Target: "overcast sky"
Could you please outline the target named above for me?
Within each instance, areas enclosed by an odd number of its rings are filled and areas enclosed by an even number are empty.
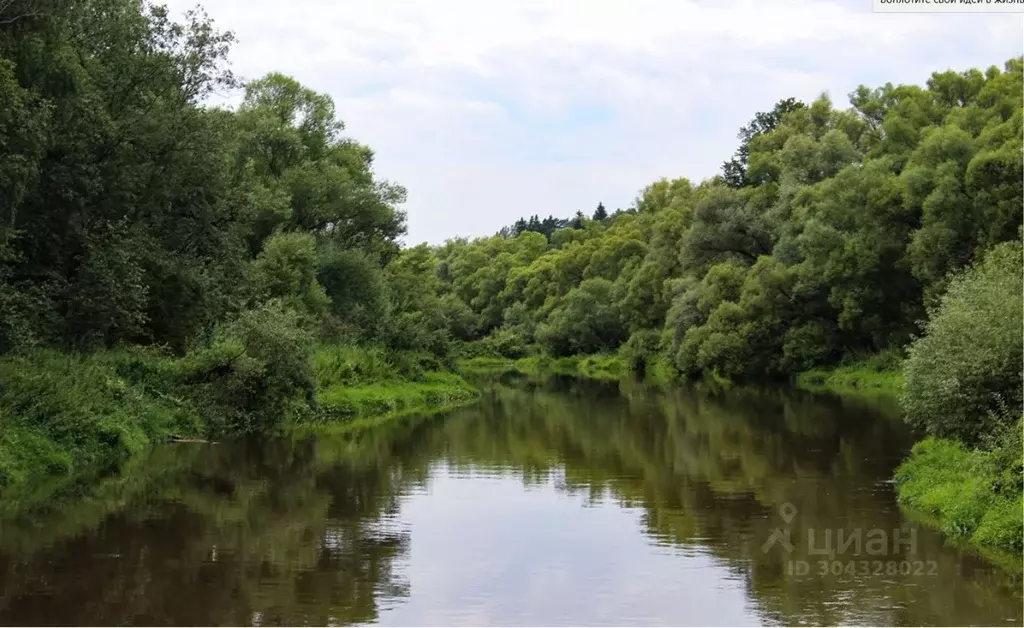
[[[569,216],[579,209],[590,214],[600,200],[611,210],[629,205],[641,187],[659,178],[685,176],[696,182],[714,174],[736,148],[736,132],[757,112],[790,95],[808,101],[826,91],[842,107],[858,84],[923,83],[932,71],[997,65],[1024,52],[1022,15],[872,14],[869,0],[688,1],[684,0],[356,0],[203,0],[203,6],[220,28],[234,31],[238,39],[231,55],[233,69],[245,79],[278,70],[333,98],[349,135],[376,150],[376,174],[408,188],[409,243],[439,243],[450,237],[488,235],[525,214]],[[177,13],[196,4],[194,0],[164,0]]]

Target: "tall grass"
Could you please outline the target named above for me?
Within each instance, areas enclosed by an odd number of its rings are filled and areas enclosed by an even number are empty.
[[[189,400],[173,391],[174,366],[171,360],[153,351],[136,349],[82,355],[45,351],[2,359],[0,365],[0,486],[18,483],[45,475],[68,474],[98,464],[118,462],[173,434],[202,434],[201,420]]]
[[[896,398],[904,391],[905,379],[902,369],[903,365],[903,355],[901,350],[888,350],[873,355],[849,360],[845,363],[830,369],[815,369],[801,373],[796,378],[796,386],[809,390],[827,390],[841,394],[872,395],[881,395]]]
[[[499,374],[507,372],[516,372],[528,375],[569,375],[591,379],[611,381],[618,380],[629,372],[626,360],[616,354],[595,354],[554,358],[546,355],[526,357],[514,360],[505,358],[482,356],[463,359],[458,362],[458,370],[472,374]]]
[[[263,380],[234,376],[241,369],[234,355],[224,357],[215,348],[198,351],[185,358],[173,358],[154,349],[131,348],[82,354],[73,354],[44,350],[0,359],[0,490],[23,484],[43,485],[51,478],[66,478],[92,471],[98,466],[114,466],[172,436],[203,436],[221,428],[217,420],[239,397],[229,385],[242,386]],[[272,422],[285,427],[304,420],[319,423],[369,416],[434,409],[474,399],[479,392],[456,375],[441,371],[444,366],[428,355],[386,351],[377,347],[320,346],[310,360],[316,391],[315,399],[294,398],[268,411],[277,413]]]
[[[443,366],[429,355],[404,352],[391,352],[381,348],[338,345],[325,345],[318,348],[313,359],[313,371],[317,386],[317,410],[310,415],[310,420],[321,423],[349,419],[358,416],[396,414],[442,407],[474,399],[479,392],[455,374],[442,371]]]
[[[1021,423],[1016,426],[1016,438],[1007,435],[1004,444],[992,451],[969,448],[954,440],[931,437],[916,443],[909,458],[902,463],[895,473],[899,502],[905,506],[933,517],[944,532],[956,539],[1017,554],[1024,550],[1024,503],[1021,484]]]

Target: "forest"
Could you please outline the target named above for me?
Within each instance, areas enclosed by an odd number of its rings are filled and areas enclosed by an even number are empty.
[[[471,398],[475,391],[445,368],[450,354],[435,276],[426,259],[400,254],[399,238],[405,231],[404,188],[373,175],[373,150],[346,136],[331,99],[275,72],[243,84],[231,73],[226,56],[234,39],[197,10],[176,24],[164,8],[135,0],[62,1],[38,11],[39,3],[16,0],[0,4],[0,91],[5,104],[0,133],[0,187],[4,201],[0,232],[0,433],[0,485],[17,484],[40,474],[67,475],[90,465],[124,458],[168,437],[262,433],[278,429],[291,419],[321,420]],[[210,96],[243,89],[241,103],[233,109],[203,105]]]
[[[125,458],[167,437],[269,433],[296,422],[322,422],[472,399],[476,390],[452,372],[459,363],[601,355],[632,372],[670,382],[697,378],[757,383],[840,369],[888,374],[909,422],[927,436],[897,473],[902,501],[938,517],[947,531],[985,544],[1021,549],[1022,266],[1022,57],[989,68],[937,71],[918,85],[860,86],[849,95],[849,108],[837,107],[826,94],[809,103],[786,98],[739,130],[736,154],[709,180],[662,179],[644,187],[628,209],[566,212],[571,218],[526,216],[492,236],[404,248],[406,190],[375,175],[373,150],[350,137],[330,97],[277,72],[243,83],[230,70],[227,57],[234,38],[198,10],[176,23],[166,9],[137,0],[59,0],[42,9],[31,0],[0,2],[0,303],[0,487],[13,488],[41,475],[60,477]],[[209,107],[209,97],[237,90],[244,94],[237,108]]]

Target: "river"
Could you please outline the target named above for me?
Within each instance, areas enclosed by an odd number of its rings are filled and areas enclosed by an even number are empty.
[[[886,406],[788,390],[683,388],[661,393],[636,384],[521,379],[488,384],[479,403],[434,416],[408,418],[332,434],[304,434],[258,443],[165,445],[88,485],[64,488],[40,507],[0,506],[0,624],[163,625],[731,625],[822,624],[915,625],[1022,625],[1021,569],[997,565],[947,543],[942,536],[900,513],[888,478],[914,439]]]

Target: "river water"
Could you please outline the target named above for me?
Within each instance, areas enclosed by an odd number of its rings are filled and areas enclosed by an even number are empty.
[[[792,391],[690,388],[658,393],[628,382],[608,385],[566,380],[489,383],[480,402],[445,414],[409,418],[340,433],[299,435],[261,443],[163,446],[87,487],[64,487],[36,508],[9,501],[0,505],[0,624],[165,625],[763,625],[767,624],[1022,625],[1020,565],[1000,566],[954,546],[899,511],[888,477],[914,440],[888,407]]]

